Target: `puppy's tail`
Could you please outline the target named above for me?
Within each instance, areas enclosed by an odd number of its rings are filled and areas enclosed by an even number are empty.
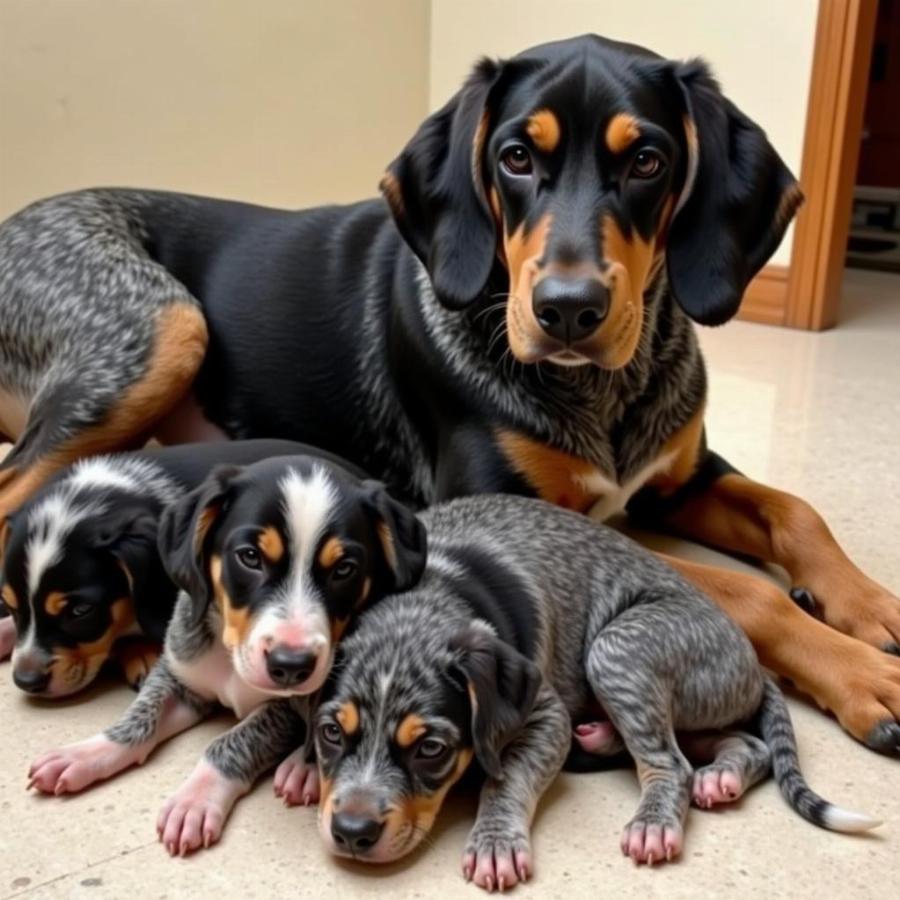
[[[820,827],[834,831],[848,833],[862,832],[877,827],[882,822],[865,814],[841,808],[822,798],[811,789],[800,771],[796,738],[785,699],[779,687],[771,678],[766,677],[763,701],[760,709],[759,720],[760,731],[763,739],[770,748],[775,779],[787,803],[804,818]]]

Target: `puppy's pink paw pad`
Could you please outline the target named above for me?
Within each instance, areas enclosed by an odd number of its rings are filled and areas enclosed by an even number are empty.
[[[607,751],[616,744],[616,731],[610,721],[595,721],[578,724],[574,729],[573,736],[584,751],[593,754],[601,754]]]
[[[302,805],[306,806],[318,804],[320,793],[319,773],[316,765],[307,763],[303,760],[301,752],[297,751],[285,759],[279,766],[275,773],[273,785],[275,795],[281,798],[287,806]]]
[[[683,830],[678,826],[668,824],[664,825],[639,821],[634,821],[625,827],[620,844],[623,854],[631,858],[635,864],[645,863],[649,865],[670,861],[682,852]]]
[[[533,862],[530,849],[524,842],[517,840],[512,842],[506,841],[479,841],[476,845],[470,844],[463,856],[462,869],[464,878],[489,892],[498,891],[502,892],[530,879],[533,874]]]
[[[245,785],[227,778],[206,762],[201,762],[190,777],[163,807],[157,821],[157,835],[169,854],[182,856],[201,848],[207,848],[220,839],[226,821],[235,802],[247,789]]]
[[[59,796],[66,793],[75,793],[100,780],[107,778],[138,761],[134,748],[111,741],[101,734],[44,754],[33,763],[29,770],[27,788],[35,788],[40,792]]]
[[[716,805],[728,803],[736,801],[743,794],[743,783],[739,775],[733,770],[716,766],[709,766],[700,769],[695,773],[692,792],[692,799],[694,804],[701,809],[709,809]]]

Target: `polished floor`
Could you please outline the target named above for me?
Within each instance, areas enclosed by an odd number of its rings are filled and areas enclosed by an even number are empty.
[[[171,741],[142,768],[69,800],[48,799],[25,793],[27,764],[41,750],[88,735],[106,725],[131,700],[127,690],[105,684],[88,696],[50,709],[26,699],[12,688],[6,666],[0,667],[0,898],[144,898],[211,897],[359,898],[389,894],[395,898],[478,896],[459,876],[459,855],[475,808],[472,797],[457,798],[447,810],[429,845],[403,863],[378,870],[338,863],[326,855],[317,836],[313,809],[285,809],[274,799],[268,779],[239,805],[219,846],[190,858],[170,860],[154,837],[156,810],[190,770],[208,740],[227,725],[224,716]],[[875,578],[900,591],[900,464],[900,277],[858,271],[846,278],[844,324],[834,332],[814,335],[739,323],[702,334],[712,382],[708,424],[711,444],[743,471],[806,497],[820,508],[851,555]],[[883,818],[886,824],[870,837],[847,837],[819,831],[789,811],[771,782],[757,788],[732,809],[689,813],[684,858],[675,865],[639,870],[619,855],[617,835],[636,805],[638,789],[632,772],[562,776],[540,805],[534,832],[537,879],[514,892],[521,897],[704,898],[714,896],[769,898],[881,898],[897,895],[897,861],[900,856],[900,761],[875,756],[844,735],[838,726],[801,700],[792,701],[805,772],[814,787],[833,800]]]

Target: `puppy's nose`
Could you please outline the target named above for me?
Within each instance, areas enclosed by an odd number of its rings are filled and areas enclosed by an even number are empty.
[[[34,670],[14,670],[13,675],[14,682],[20,689],[29,693],[36,694],[42,693],[49,685],[51,678],[50,672]]]
[[[608,314],[610,304],[609,291],[597,278],[582,278],[578,279],[549,276],[542,279],[535,287],[533,293],[533,308],[535,316],[545,332],[552,337],[568,345],[586,339],[598,329]]]
[[[282,687],[292,687],[305,681],[311,676],[316,666],[317,658],[316,654],[306,649],[299,650],[285,645],[277,645],[266,653],[266,664],[268,673],[273,682]]]
[[[373,847],[377,842],[383,831],[384,823],[371,818],[345,813],[335,812],[332,818],[331,833],[336,845],[353,853],[364,853]]]

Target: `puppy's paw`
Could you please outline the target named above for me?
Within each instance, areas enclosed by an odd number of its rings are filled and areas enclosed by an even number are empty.
[[[743,793],[744,787],[741,774],[736,768],[718,763],[713,763],[697,770],[694,774],[692,792],[692,799],[694,804],[701,809],[711,809],[713,806],[736,801]]]
[[[228,778],[205,760],[201,760],[191,775],[161,809],[157,822],[157,835],[169,854],[183,856],[202,847],[207,848],[220,839],[226,821],[235,803],[250,787],[244,783]]]
[[[319,802],[320,790],[319,775],[317,765],[304,762],[302,749],[298,749],[289,755],[278,767],[275,773],[273,785],[275,796],[283,799],[286,806],[301,805],[305,806],[314,805]]]
[[[658,822],[636,819],[627,824],[623,832],[620,844],[623,855],[630,857],[635,864],[647,863],[649,865],[656,863],[670,861],[681,853],[683,844],[683,829],[679,823],[672,821]]]
[[[31,766],[28,773],[28,788],[34,788],[43,793],[59,796],[68,793],[75,793],[98,781],[109,778],[126,768],[142,760],[139,748],[115,742],[100,734],[82,741],[43,754]]]
[[[0,662],[10,657],[15,644],[16,636],[16,630],[14,621],[11,616],[6,616],[0,619]]]
[[[602,756],[613,755],[623,749],[624,744],[610,721],[593,721],[581,723],[575,726],[573,732],[574,739],[584,751],[593,755]]]
[[[498,823],[476,823],[469,837],[462,861],[463,877],[490,892],[496,890],[503,891],[529,879],[533,874],[533,864],[530,843],[526,832],[512,828],[507,828]]]

